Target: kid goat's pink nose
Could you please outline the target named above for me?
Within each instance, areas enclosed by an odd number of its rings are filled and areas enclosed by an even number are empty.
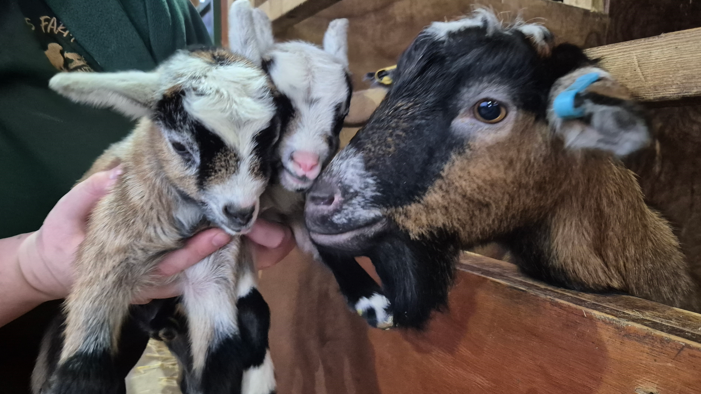
[[[299,176],[305,176],[310,179],[315,179],[318,175],[320,171],[319,160],[319,155],[311,152],[299,151],[295,151],[292,155],[292,159],[294,163],[294,167],[295,173]]]

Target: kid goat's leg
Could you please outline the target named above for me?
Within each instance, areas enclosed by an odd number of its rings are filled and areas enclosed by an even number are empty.
[[[275,388],[272,364],[266,354],[269,323],[269,312],[267,306],[255,288],[256,274],[251,261],[239,238],[235,238],[228,246],[187,270],[183,297],[183,301],[187,317],[190,342],[190,358],[182,387],[187,394],[270,394]]]
[[[57,367],[43,392],[49,394],[92,394],[119,393],[124,387],[123,378],[115,367],[113,359],[119,334],[125,317],[128,313],[130,302],[153,264],[149,264],[147,257],[133,254],[127,259],[121,259],[119,254],[115,253],[110,254],[100,249],[100,243],[93,239],[86,239],[86,249],[80,251],[76,263],[80,270],[73,291],[66,301],[66,323],[64,344]],[[85,264],[87,257],[102,260],[89,266]]]

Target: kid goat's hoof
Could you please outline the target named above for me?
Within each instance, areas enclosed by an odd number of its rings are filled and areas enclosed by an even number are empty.
[[[371,326],[382,329],[389,329],[394,326],[393,317],[391,310],[391,305],[388,299],[382,294],[375,293],[367,299],[367,297],[363,297],[358,300],[355,305],[355,309],[359,316],[363,317],[367,322]]]

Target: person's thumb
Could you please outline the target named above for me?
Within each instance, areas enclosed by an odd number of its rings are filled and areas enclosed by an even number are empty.
[[[77,185],[66,194],[56,205],[51,214],[56,216],[50,219],[60,221],[73,221],[80,220],[85,221],[99,200],[107,194],[115,183],[123,171],[120,165],[111,170],[96,173]]]

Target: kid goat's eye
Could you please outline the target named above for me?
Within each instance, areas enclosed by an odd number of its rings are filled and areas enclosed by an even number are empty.
[[[477,119],[482,122],[490,124],[494,124],[502,121],[507,115],[507,111],[505,107],[495,100],[489,99],[483,99],[477,103],[474,107],[474,114]]]
[[[189,157],[191,155],[187,148],[181,143],[177,142],[172,142],[171,144],[174,150],[180,155],[185,157]]]

